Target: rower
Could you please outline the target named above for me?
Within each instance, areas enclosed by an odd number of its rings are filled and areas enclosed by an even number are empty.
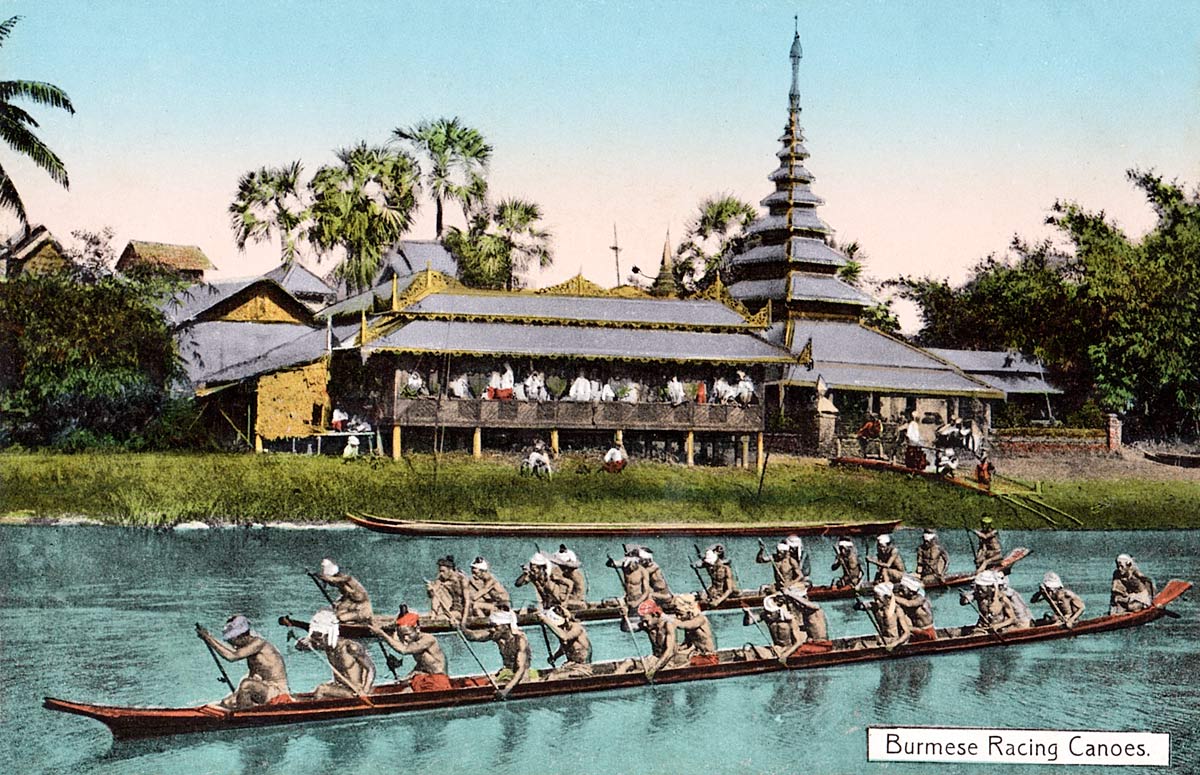
[[[1038,590],[1031,598],[1030,602],[1035,603],[1042,599],[1047,602],[1051,610],[1044,615],[1038,624],[1052,624],[1056,622],[1062,624],[1068,628],[1073,626],[1083,614],[1085,606],[1081,598],[1071,590],[1064,586],[1058,574],[1052,571],[1046,573]]]
[[[1110,614],[1140,611],[1151,606],[1155,592],[1154,582],[1139,570],[1132,557],[1127,554],[1121,554],[1116,559],[1116,568],[1113,572],[1110,601]]]
[[[999,534],[993,526],[993,521],[991,517],[984,517],[981,521],[981,529],[971,531],[980,540],[975,552],[975,560],[977,572],[999,565],[1002,560],[1002,552]]]
[[[773,553],[768,557],[764,542],[759,538],[759,550],[754,561],[760,564],[771,563],[774,577],[774,591],[780,591],[802,580],[801,568],[786,541],[782,541],[777,544]]]
[[[872,583],[877,584],[885,582],[893,584],[898,583],[906,571],[902,557],[893,542],[891,535],[887,534],[877,536],[877,558],[865,557],[867,562],[878,566],[878,570]]]
[[[457,568],[453,555],[448,555],[437,560],[438,569],[436,578],[427,584],[427,589],[431,602],[431,612],[434,617],[447,619],[454,623],[461,623],[470,607],[470,588],[467,578]]]
[[[737,589],[731,566],[725,555],[725,550],[723,544],[714,544],[708,548],[697,562],[693,563],[693,567],[705,569],[711,581],[710,585],[700,593],[708,608],[716,608],[738,590]]]
[[[679,651],[676,638],[677,624],[674,616],[666,614],[656,601],[652,598],[643,602],[636,610],[640,620],[636,625],[631,624],[628,618],[628,609],[622,606],[623,629],[640,629],[647,633],[652,655],[644,660],[644,671],[651,679],[658,670],[670,667],[681,667],[687,665],[690,656]]]
[[[681,652],[688,655],[688,664],[692,666],[710,666],[718,664],[717,646],[711,623],[707,617],[701,610],[695,595],[681,594],[671,598],[670,605],[676,619],[676,627],[683,635],[683,641],[679,648]]]
[[[649,586],[651,595],[660,600],[665,600],[670,598],[672,594],[661,568],[654,560],[652,550],[644,546],[638,548],[637,552]]]
[[[997,569],[993,571],[996,579],[999,592],[1007,597],[1012,605],[1016,622],[1015,628],[1027,628],[1032,626],[1032,614],[1024,599],[1017,590],[1010,585],[1008,577],[1002,570]]]
[[[474,617],[486,617],[498,607],[511,608],[511,599],[509,594],[497,577],[491,572],[489,563],[482,556],[477,556],[471,565],[471,578],[467,581],[470,599],[469,616]]]
[[[469,640],[477,642],[491,641],[496,643],[504,666],[495,676],[496,684],[504,682],[504,686],[497,690],[498,699],[504,699],[520,683],[526,679],[535,680],[538,676],[537,671],[531,668],[532,655],[529,640],[519,627],[516,612],[506,609],[497,609],[488,617],[488,626],[487,630],[461,629],[462,634]]]
[[[869,607],[873,613],[878,627],[878,641],[888,651],[911,640],[912,627],[908,617],[896,603],[893,584],[889,582],[879,582],[872,587],[873,599],[868,602],[860,600],[855,603],[855,608],[863,610]]]
[[[650,597],[650,588],[647,575],[641,564],[641,560],[635,547],[630,547],[622,558],[618,560],[609,559],[605,565],[619,568],[621,572],[625,594],[624,599],[615,601],[628,609],[636,610],[638,606]]]
[[[556,675],[564,677],[588,676],[592,674],[590,640],[585,628],[575,617],[569,608],[564,606],[556,606],[538,611],[538,619],[560,640],[560,647],[549,658],[550,664],[554,666],[554,660],[561,656],[566,657],[566,663],[559,667],[555,667]]]
[[[333,679],[316,687],[312,693],[314,700],[341,698],[364,697],[370,692],[375,676],[375,667],[365,648],[358,642],[340,637],[338,617],[331,609],[321,609],[314,613],[309,622],[308,635],[297,642],[297,649],[303,651],[320,651],[324,653],[333,672]]]
[[[806,583],[808,582],[811,571],[811,565],[809,556],[803,549],[803,541],[797,534],[791,534],[785,538],[783,543],[787,545],[789,554],[790,554],[799,570],[799,576],[797,580]]]
[[[585,576],[581,568],[581,564],[575,552],[567,548],[566,544],[560,544],[558,551],[549,555],[549,558],[557,568],[562,578],[569,583],[565,604],[569,608],[576,610],[587,608],[587,585]]]
[[[783,592],[783,601],[792,607],[793,612],[799,615],[806,638],[806,642],[817,644],[828,644],[828,632],[826,616],[821,606],[808,598],[808,584],[799,584],[786,588]]]
[[[340,594],[333,604],[339,622],[348,623],[360,623],[372,621],[373,612],[367,591],[357,579],[341,571],[338,565],[326,557],[321,563],[321,571],[316,577],[321,581],[337,588]]]
[[[937,533],[932,530],[925,530],[922,535],[922,543],[917,547],[916,564],[916,575],[924,585],[937,584],[943,584],[949,561],[947,552],[938,539]]]
[[[416,663],[414,669],[399,681],[408,684],[404,692],[418,692],[447,690],[451,688],[445,656],[436,638],[431,634],[421,632],[419,616],[402,605],[395,620],[395,637],[374,625],[370,625],[370,632],[398,653],[412,656]]]
[[[999,632],[1017,626],[1017,619],[1013,605],[1007,595],[1002,593],[998,585],[998,579],[993,571],[983,570],[976,575],[971,592],[960,593],[960,604],[965,605],[974,603],[979,613],[979,618],[975,626],[968,629],[962,634],[977,634],[993,631]]]
[[[754,647],[754,657],[759,659],[771,657],[784,661],[799,648],[807,639],[807,635],[801,626],[801,618],[795,615],[782,600],[782,593],[777,593],[763,597],[763,610],[762,619],[766,624],[774,648],[763,654],[759,647]],[[747,609],[747,617],[743,620],[746,627],[754,623],[754,614]]]
[[[909,619],[912,630],[911,641],[916,642],[935,640],[936,634],[931,606],[922,583],[915,575],[905,574],[901,579],[900,584],[895,586],[893,591],[896,604]]]
[[[842,569],[842,576],[833,582],[834,587],[857,587],[862,583],[864,574],[854,543],[850,539],[843,538],[837,542],[835,560],[830,569],[832,571]]]
[[[539,551],[533,555],[528,563],[522,567],[522,573],[515,582],[515,586],[520,587],[532,583],[539,602],[539,606],[543,608],[567,603],[572,583],[565,579],[547,555]]]
[[[240,710],[269,703],[278,698],[290,699],[285,665],[282,656],[276,647],[251,628],[249,620],[241,614],[231,616],[226,620],[220,641],[200,624],[196,625],[196,634],[218,654],[227,661],[247,660],[247,674],[232,693],[219,701],[220,707],[230,710]]]

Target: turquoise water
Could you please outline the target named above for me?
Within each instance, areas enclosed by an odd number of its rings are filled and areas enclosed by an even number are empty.
[[[491,773],[957,773],[995,771],[954,765],[867,763],[865,726],[892,724],[1139,730],[1171,733],[1174,772],[1196,771],[1200,764],[1200,627],[1193,599],[1175,605],[1182,619],[1163,619],[1143,628],[1032,645],[790,673],[348,721],[115,744],[99,722],[40,709],[43,695],[120,705],[190,705],[224,696],[214,665],[191,627],[197,620],[216,630],[231,611],[248,614],[259,631],[284,648],[286,631],[274,621],[288,611],[306,618],[324,601],[303,573],[329,555],[368,586],[378,612],[390,612],[403,600],[424,606],[424,579],[433,576],[437,556],[453,552],[462,565],[485,553],[507,582],[535,548],[519,539],[407,539],[354,530],[239,529],[178,531],[89,527],[0,527],[0,676],[0,771],[78,773],[442,773],[487,771]],[[1029,597],[1046,569],[1054,569],[1081,595],[1090,615],[1105,610],[1112,557],[1125,550],[1157,581],[1200,578],[1197,532],[1006,533],[1004,546],[1029,545],[1034,553],[1018,565],[1012,580]],[[617,595],[617,577],[602,564],[605,552],[619,553],[619,545],[592,538],[571,543],[585,562],[593,597]],[[690,539],[651,541],[673,587],[694,589]],[[329,677],[328,668],[318,656],[288,650],[292,689],[306,690]],[[766,582],[771,571],[753,563],[754,540],[726,541],[743,587]],[[633,645],[614,625],[590,626],[596,659],[629,656]],[[726,647],[764,638],[735,614],[713,616],[719,644]],[[870,631],[870,624],[845,603],[826,603],[833,637]],[[935,620],[942,627],[974,620],[953,593],[934,595]],[[471,658],[454,639],[443,639],[453,673],[474,672]],[[966,537],[944,532],[952,569],[966,569]],[[827,580],[832,543],[813,539],[815,579]],[[907,561],[912,557],[919,531],[896,534]],[[477,649],[490,669],[499,665],[494,647]],[[545,648],[534,630],[535,663],[544,663]],[[530,603],[531,591],[510,588],[518,604]],[[1002,772],[1021,774],[1045,769],[1007,765]],[[235,682],[244,670],[235,663],[228,668]]]

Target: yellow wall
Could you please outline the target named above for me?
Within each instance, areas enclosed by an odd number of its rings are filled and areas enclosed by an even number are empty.
[[[260,289],[243,303],[222,315],[217,319],[227,321],[243,321],[273,323],[295,323],[304,324],[308,322],[284,307],[270,295],[266,289]]]
[[[310,435],[320,431],[328,421],[331,411],[331,404],[327,389],[328,375],[328,363],[324,359],[307,366],[279,372],[261,377],[258,382],[255,430],[258,435],[267,440],[289,437]],[[321,407],[320,425],[313,426],[314,404]]]
[[[33,275],[57,271],[66,267],[67,261],[51,243],[46,243],[22,264],[21,273]]]

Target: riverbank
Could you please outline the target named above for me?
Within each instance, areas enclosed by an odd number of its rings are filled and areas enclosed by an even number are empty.
[[[514,458],[493,455],[478,461],[463,455],[413,456],[400,461],[278,455],[188,454],[89,454],[7,453],[0,455],[0,516],[6,523],[82,519],[121,525],[164,526],[187,522],[222,524],[341,522],[348,510],[395,517],[491,522],[643,521],[716,522],[792,521],[800,523],[902,519],[909,525],[955,528],[989,515],[1010,528],[1039,528],[1049,526],[1033,514],[1000,501],[924,479],[830,467],[824,460],[772,456],[760,494],[758,475],[752,470],[635,463],[618,475],[605,474],[592,459],[564,456],[552,481],[517,476]],[[1200,528],[1200,474],[1149,482],[1132,462],[1104,461],[1103,477],[1094,460],[1075,467],[1026,459],[1000,462],[1000,470],[1027,481],[1041,476],[1044,502],[1078,517],[1088,529]]]

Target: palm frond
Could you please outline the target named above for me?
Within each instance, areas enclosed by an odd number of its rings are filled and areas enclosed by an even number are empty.
[[[69,188],[69,178],[63,161],[25,126],[0,113],[0,138],[17,152],[28,157],[36,164],[48,173],[53,180],[65,188]]]
[[[15,80],[0,81],[0,102],[6,102],[18,98],[23,98],[39,104],[62,109],[71,114],[75,113],[74,107],[65,92],[53,84],[37,81]]]
[[[0,45],[2,45],[18,22],[23,18],[19,15],[15,15],[0,23]]]
[[[23,225],[28,223],[26,212],[22,201],[14,185],[1,166],[0,169],[0,208],[12,210]]]

